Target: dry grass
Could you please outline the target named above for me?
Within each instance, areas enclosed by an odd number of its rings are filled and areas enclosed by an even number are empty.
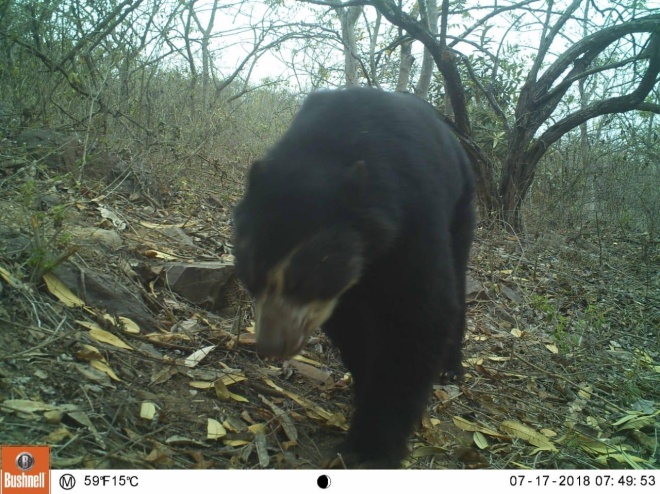
[[[75,189],[44,176],[32,183],[34,197],[47,191],[59,195],[64,213],[38,212],[24,196],[25,180],[18,174],[4,178],[0,192],[16,214],[0,216],[0,230],[6,240],[0,250],[0,370],[0,444],[51,444],[54,468],[303,468],[314,467],[341,437],[351,410],[350,382],[337,355],[322,335],[314,339],[303,354],[318,365],[261,361],[251,346],[249,300],[239,302],[229,316],[219,317],[179,300],[162,285],[138,285],[121,266],[147,266],[158,262],[143,255],[148,248],[182,254],[192,258],[230,258],[219,246],[230,239],[230,207],[240,194],[241,169],[214,176],[196,175],[159,210],[145,200],[116,193],[101,198],[104,188]],[[657,252],[642,254],[637,244],[602,237],[598,243],[582,237],[578,246],[557,233],[535,238],[515,238],[480,229],[472,256],[470,274],[476,285],[470,296],[464,384],[436,386],[428,405],[428,412],[412,442],[408,468],[653,468],[659,463],[660,357],[660,284]],[[156,324],[133,335],[105,321],[100,311],[65,307],[39,282],[29,282],[36,265],[48,272],[50,261],[75,241],[66,236],[66,224],[93,225],[101,223],[98,202],[111,207],[129,226],[121,234],[125,246],[113,252],[87,247],[69,259],[89,270],[104,271],[148,301]],[[179,224],[196,241],[193,248],[137,232],[143,220]],[[131,347],[131,351],[101,340],[75,321],[97,322]],[[211,344],[215,348],[193,369],[182,364],[185,357]],[[207,439],[210,418],[224,425],[225,435],[215,440]],[[47,250],[34,255],[34,218]],[[229,386],[203,386],[225,376]],[[115,380],[98,363],[101,357],[115,374]],[[144,402],[156,405],[152,414],[142,409]],[[245,378],[233,385],[227,376]],[[55,222],[65,222],[61,232]]]

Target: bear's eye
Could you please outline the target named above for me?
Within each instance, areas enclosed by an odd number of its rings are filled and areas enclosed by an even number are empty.
[[[288,294],[298,294],[302,290],[303,284],[303,280],[296,276],[288,276],[285,282],[285,292]]]
[[[301,285],[300,281],[295,281],[288,284],[287,288],[289,292],[295,292],[299,290],[301,286]]]

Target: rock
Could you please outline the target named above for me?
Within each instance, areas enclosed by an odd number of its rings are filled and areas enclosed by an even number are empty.
[[[178,227],[173,226],[169,226],[160,230],[163,234],[167,236],[176,241],[182,245],[193,246],[195,242],[186,234],[184,230]]]
[[[480,283],[473,278],[468,275],[466,283],[466,295],[468,300],[487,300],[488,296],[486,291]]]
[[[140,326],[143,331],[151,331],[155,325],[156,321],[143,302],[139,292],[135,290],[130,290],[123,285],[119,281],[108,276],[97,272],[87,267],[83,269],[68,261],[54,270],[54,274],[75,294],[83,300],[88,306],[105,309],[107,313],[113,316],[117,315],[130,318]]]
[[[52,169],[63,171],[72,171],[76,169],[78,159],[81,153],[81,146],[77,138],[58,132],[48,129],[42,129],[34,128],[32,129],[27,129],[20,133],[17,139],[17,143],[24,148],[29,157],[42,162]]]
[[[517,291],[501,283],[500,287],[503,294],[513,302],[517,304],[522,304],[523,300],[521,296],[519,295]]]
[[[17,229],[0,225],[0,252],[3,252],[9,259],[16,259],[21,254],[29,250],[32,246],[32,242],[29,236],[22,233]]]
[[[169,263],[163,266],[166,282],[169,288],[189,301],[211,311],[219,311],[233,307],[237,295],[241,290],[236,277],[233,263],[220,261],[214,262],[176,263]]]
[[[76,237],[76,242],[83,245],[87,245],[96,246],[100,244],[104,247],[112,251],[116,250],[122,247],[123,243],[122,238],[113,230],[107,230],[99,228],[89,227],[84,228],[80,227],[74,227],[70,229],[70,233]]]
[[[61,198],[58,194],[54,193],[46,193],[38,196],[38,207],[34,208],[44,211],[46,211],[56,207],[60,206],[64,203]]]

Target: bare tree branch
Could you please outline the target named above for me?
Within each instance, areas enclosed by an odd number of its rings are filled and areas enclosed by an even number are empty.
[[[126,18],[130,13],[134,11],[142,4],[143,0],[125,0],[120,4],[101,21],[89,35],[82,38],[76,44],[57,64],[62,66],[76,56],[81,49],[91,41],[87,48],[88,50],[92,50]]]
[[[540,77],[534,91],[536,102],[540,104],[549,90],[570,65],[579,62],[586,66],[610,44],[628,34],[646,32],[653,32],[660,24],[660,14],[655,14],[603,29],[579,41],[568,48]],[[580,54],[583,58],[579,59]]]
[[[656,84],[658,75],[660,71],[660,30],[652,35],[648,48],[649,65],[637,88],[629,94],[597,101],[565,117],[550,127],[539,137],[526,154],[529,162],[536,163],[548,147],[568,132],[583,123],[596,117],[607,114],[622,113],[637,109],[647,108],[650,112],[659,105],[644,104],[644,100]]]

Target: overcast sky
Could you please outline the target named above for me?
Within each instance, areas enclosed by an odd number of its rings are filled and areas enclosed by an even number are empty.
[[[254,35],[250,28],[259,25],[266,20],[274,22],[307,22],[311,24],[318,22],[318,15],[325,10],[317,6],[308,6],[301,2],[287,2],[288,9],[272,10],[263,1],[241,4],[240,11],[236,8],[221,9],[215,23],[214,33],[236,32],[234,36],[220,38],[216,58],[216,65],[223,75],[230,74],[252,48]],[[495,41],[488,48],[495,50],[500,39],[506,36],[508,42],[529,49],[530,56],[535,52],[539,44],[540,24],[506,33],[507,21],[502,15],[488,22],[494,26],[487,34]],[[279,59],[292,60],[291,49],[302,42],[290,42],[277,53],[262,55],[254,66],[250,79],[254,84],[263,78],[292,78],[291,71]],[[558,37],[554,49],[560,53],[572,41],[580,39],[581,28],[576,24],[574,28],[567,32],[571,35],[571,39]],[[660,0],[651,0],[646,2],[647,8],[660,11]],[[201,22],[206,22],[204,2],[197,3]],[[594,23],[603,22],[603,18],[591,9],[590,20]],[[492,5],[494,1],[468,0],[468,2],[485,7]],[[465,43],[457,47],[462,53],[469,53],[474,49]],[[375,19],[374,7],[365,7],[365,12],[369,19]],[[490,11],[486,9],[481,12],[474,12],[475,18]],[[459,34],[462,29],[454,27],[449,33]],[[607,0],[595,0],[605,6],[612,4]],[[340,62],[342,55],[338,48],[334,54]],[[423,47],[417,42],[414,46],[420,54]],[[502,6],[512,2],[494,2]],[[456,22],[456,18],[450,18],[450,22]],[[569,3],[559,1],[555,4]],[[417,60],[422,60],[418,55]]]

